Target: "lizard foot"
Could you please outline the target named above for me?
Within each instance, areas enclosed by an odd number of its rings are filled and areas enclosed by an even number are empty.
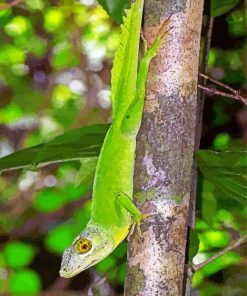
[[[160,28],[157,35],[156,40],[158,40],[162,43],[170,31],[173,27],[171,27],[168,29],[166,29],[170,22],[171,18],[172,15],[170,15],[163,23]]]
[[[142,30],[140,36],[143,43],[144,55],[146,53],[148,49],[148,45],[147,41],[144,36],[143,32]]]

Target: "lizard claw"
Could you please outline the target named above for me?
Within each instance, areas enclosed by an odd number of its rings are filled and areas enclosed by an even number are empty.
[[[151,59],[157,54],[158,50],[168,34],[173,27],[171,27],[167,29],[167,27],[170,22],[171,16],[173,15],[170,15],[163,23],[158,31],[157,35],[155,39],[148,50],[146,51],[144,57],[145,55],[147,59]]]
[[[141,216],[135,219],[132,224],[130,228],[128,236],[128,241],[129,239],[135,232],[136,229],[136,231],[138,240],[140,240],[143,236],[141,229],[141,222],[142,220],[154,215],[155,214],[141,214]]]
[[[170,27],[167,31],[166,29],[168,25],[170,22],[172,15],[170,15],[163,23],[160,28],[157,35],[157,39],[161,41],[162,42],[166,37],[170,31],[173,27],[174,26]]]
[[[144,46],[144,54],[147,52],[148,48],[147,40],[146,40],[144,36],[143,31],[141,31],[140,36]]]

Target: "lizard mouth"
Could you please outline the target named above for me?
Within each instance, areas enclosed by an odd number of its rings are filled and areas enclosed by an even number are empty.
[[[69,273],[67,270],[63,269],[61,269],[59,273],[61,277],[66,278],[70,278],[78,274],[81,270],[78,268],[79,269],[71,270]]]
[[[69,271],[65,268],[61,268],[59,272],[60,276],[64,278],[70,278],[78,274],[84,270],[90,267],[98,262],[98,260],[93,260],[92,262],[85,266],[84,265],[82,269],[81,266],[79,266],[75,269],[73,269]]]

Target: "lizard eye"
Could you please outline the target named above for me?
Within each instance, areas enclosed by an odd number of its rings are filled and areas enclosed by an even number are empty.
[[[82,254],[86,253],[92,248],[92,244],[91,243],[88,239],[84,238],[81,238],[77,240],[74,245],[75,249],[75,250],[78,254]]]

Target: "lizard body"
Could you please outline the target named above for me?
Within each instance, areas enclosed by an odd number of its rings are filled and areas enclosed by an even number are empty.
[[[139,40],[144,0],[136,0],[127,12],[122,26],[122,30],[119,48],[115,56],[112,73],[112,107],[113,121],[104,141],[97,164],[94,181],[92,203],[91,218],[87,226],[75,239],[71,246],[64,251],[60,272],[60,275],[66,278],[71,277],[97,263],[107,257],[128,234],[133,221],[139,224],[144,215],[137,209],[132,201],[133,191],[133,182],[134,166],[136,143],[136,137],[140,127],[144,102],[145,92],[145,86],[150,62],[157,52],[168,31],[164,31],[168,21],[164,23],[151,47],[147,50],[145,43],[145,51],[140,61],[138,70]]]

